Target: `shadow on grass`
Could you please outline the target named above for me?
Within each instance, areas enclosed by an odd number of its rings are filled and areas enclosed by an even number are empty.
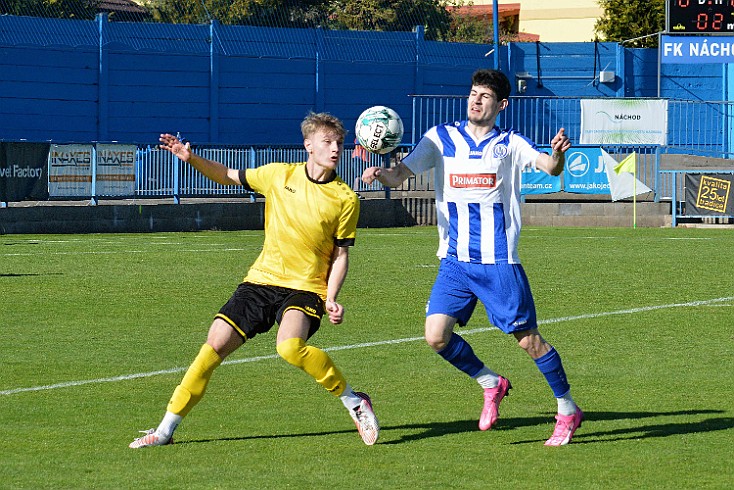
[[[727,413],[722,410],[687,410],[666,412],[585,412],[585,420],[573,440],[573,444],[596,443],[663,437],[676,435],[720,431],[734,428],[734,417],[712,417],[696,422],[674,422],[645,425],[641,423],[631,427],[603,431],[587,432],[595,422],[623,420],[640,420],[660,417],[713,415]],[[377,444],[398,444],[448,435],[479,431],[476,419],[431,423],[422,423],[385,426],[381,427],[381,441]],[[238,437],[227,437],[181,441],[176,444],[190,444],[226,441],[245,441],[249,440],[315,437],[340,434],[355,433],[354,429],[283,434],[253,435]],[[552,427],[553,413],[545,417],[508,417],[500,419],[494,427],[493,431],[504,431],[533,426],[545,426]],[[542,439],[515,441],[510,444],[524,444],[544,442],[547,435],[544,431]],[[401,435],[393,439],[389,438],[393,431],[413,431],[414,433]]]
[[[56,275],[61,275],[61,273],[43,273],[45,274],[37,273],[0,273],[0,277],[33,277],[37,276]]]
[[[640,423],[630,427],[616,429],[588,432],[594,422],[600,421],[631,420],[638,420],[661,417],[713,415],[727,413],[723,410],[702,409],[665,412],[585,412],[584,421],[573,439],[573,444],[598,443],[666,437],[677,435],[712,432],[716,431],[727,430],[734,428],[734,417],[712,417],[693,422],[674,422],[651,424]],[[517,441],[510,444],[524,444],[541,442],[545,439],[533,439],[535,440]]]
[[[348,430],[325,431],[315,432],[311,432],[284,434],[256,435],[236,437],[225,437],[206,439],[202,439],[183,441],[176,441],[175,445],[205,443],[231,441],[243,441],[265,439],[265,440],[272,439],[301,438],[299,437],[315,437],[339,434],[356,433],[356,429],[350,429]]]

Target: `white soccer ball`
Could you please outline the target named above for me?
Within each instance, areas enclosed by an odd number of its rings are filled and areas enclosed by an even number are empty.
[[[383,106],[374,106],[367,109],[358,117],[355,130],[357,141],[370,152],[378,154],[385,154],[395,149],[401,142],[404,132],[403,124],[401,118],[393,109]]]

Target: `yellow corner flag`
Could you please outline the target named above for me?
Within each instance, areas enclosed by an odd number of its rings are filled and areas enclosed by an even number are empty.
[[[636,155],[634,151],[633,153],[628,156],[624,159],[617,165],[614,168],[615,173],[618,175],[623,172],[626,172],[634,174],[636,173]]]

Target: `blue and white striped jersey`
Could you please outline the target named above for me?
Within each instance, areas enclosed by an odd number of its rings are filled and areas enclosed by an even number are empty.
[[[434,168],[437,217],[440,242],[437,254],[440,258],[453,257],[463,262],[488,264],[501,263],[520,264],[517,248],[521,226],[520,193],[521,189],[521,172],[525,166],[534,166],[539,153],[535,144],[514,130],[500,130],[496,125],[482,140],[476,140],[467,129],[467,120],[435,126],[427,131],[414,150],[403,159],[403,163],[415,174]]]

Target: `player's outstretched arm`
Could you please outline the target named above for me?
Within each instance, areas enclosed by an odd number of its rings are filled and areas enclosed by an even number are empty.
[[[160,143],[160,148],[170,152],[181,160],[190,164],[206,177],[213,181],[223,185],[242,185],[239,176],[239,171],[228,167],[218,162],[206,159],[194,153],[191,149],[190,143],[180,141],[178,137],[167,133],[160,135],[159,139]]]
[[[410,169],[401,162],[396,165],[396,166],[388,168],[378,167],[369,167],[365,169],[362,175],[362,181],[369,185],[377,180],[384,185],[392,188],[397,187],[414,174]]]
[[[571,146],[571,141],[565,134],[565,129],[561,128],[551,141],[552,154],[550,156],[543,153],[539,155],[536,161],[536,167],[541,170],[551,175],[555,176],[560,175],[563,170],[565,162],[565,153]]]

